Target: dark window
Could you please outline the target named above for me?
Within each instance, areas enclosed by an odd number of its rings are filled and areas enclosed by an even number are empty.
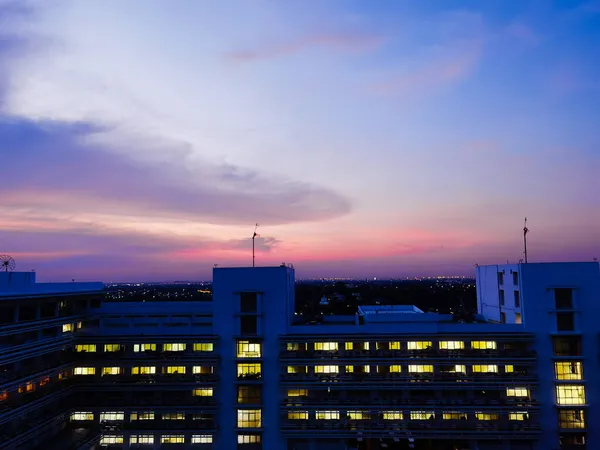
[[[501,312],[500,315],[500,319],[501,323],[506,323],[506,314],[503,312]]]
[[[242,293],[240,296],[240,308],[241,312],[248,313],[252,313],[257,312],[257,293]]]
[[[557,313],[557,331],[574,331],[575,327],[574,322],[574,313]]]
[[[578,336],[570,336],[568,337],[553,337],[553,344],[554,356],[581,356],[581,338]]]
[[[261,404],[261,390],[260,386],[238,386],[237,398],[238,404]]]
[[[503,285],[504,283],[504,273],[502,272],[498,272],[498,283],[499,285]]]
[[[514,306],[516,307],[520,307],[520,292],[518,291],[514,291]]]
[[[519,283],[518,272],[514,272],[512,273],[513,279],[513,285],[518,285]]]
[[[586,443],[586,433],[561,433],[559,436],[559,442],[561,446],[565,446],[567,448],[580,448],[583,450],[587,447],[584,447]]]
[[[505,294],[504,290],[499,290],[499,301],[501,306],[504,306],[505,304]]]
[[[257,335],[257,316],[244,316],[240,318],[241,328],[241,335]]]
[[[573,309],[573,290],[569,288],[557,288],[554,290],[555,294],[555,301],[556,309]]]

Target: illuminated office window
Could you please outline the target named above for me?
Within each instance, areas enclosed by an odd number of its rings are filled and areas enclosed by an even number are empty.
[[[413,420],[428,420],[436,417],[433,411],[411,411],[410,415],[410,419]]]
[[[361,365],[357,365],[355,366],[351,365],[347,365],[346,367],[345,365],[345,373],[370,373],[370,366],[366,365],[365,366]]]
[[[300,373],[304,374],[308,372],[308,367],[306,366],[287,366],[287,373]]]
[[[193,366],[192,372],[194,373],[192,374],[205,374],[203,375],[212,374],[213,372],[213,367],[211,366]]]
[[[577,361],[568,361],[566,362],[555,362],[555,375],[557,380],[582,380],[582,366],[581,362]]]
[[[442,419],[445,420],[467,420],[466,413],[462,412],[450,411],[448,412],[443,412],[442,415]]]
[[[439,344],[439,349],[446,350],[460,350],[464,349],[464,342],[460,341],[440,341]]]
[[[319,420],[339,420],[340,415],[339,411],[325,410],[327,411],[317,411],[316,414],[316,419]]]
[[[83,328],[83,323],[84,322],[80,321],[78,322],[77,323],[77,329],[79,329]]]
[[[64,333],[69,332],[73,332],[74,330],[74,324],[72,323],[68,323],[70,324],[63,324],[62,327],[62,332]]]
[[[259,428],[262,426],[261,419],[261,410],[237,410],[237,428]]]
[[[41,387],[49,383],[50,381],[50,377],[46,376],[42,378],[41,377],[39,384],[40,388]]]
[[[383,419],[386,420],[403,420],[403,413],[400,411],[384,411],[383,414]]]
[[[522,421],[527,420],[528,416],[528,413],[526,412],[510,412],[509,415],[509,420],[514,421]]]
[[[184,435],[163,435],[161,438],[161,443],[166,444],[181,444],[185,443],[185,439]]]
[[[137,420],[154,420],[155,418],[155,413],[153,412],[132,412],[130,418],[132,421]]]
[[[459,373],[466,374],[466,366],[464,365],[455,365],[454,367],[454,371],[455,373]]]
[[[102,375],[119,375],[120,373],[120,367],[104,367],[102,370]]]
[[[102,435],[101,439],[100,440],[100,445],[103,446],[107,446],[111,444],[123,444],[124,440],[123,435]]]
[[[481,350],[493,350],[497,349],[497,345],[495,341],[472,341],[471,343],[471,347],[472,349]]]
[[[194,351],[203,352],[212,352],[214,349],[214,344],[212,343],[194,343],[193,348]]]
[[[0,391],[0,402],[7,400],[8,396],[7,391]]]
[[[121,345],[119,344],[105,344],[104,347],[104,352],[117,352],[121,350]]]
[[[163,345],[163,351],[166,352],[178,352],[185,351],[186,349],[186,344],[184,343],[166,343],[164,344]]]
[[[289,411],[288,414],[288,419],[291,420],[308,420],[308,411]]]
[[[130,443],[133,444],[154,444],[154,436],[152,435],[131,435],[130,438]]]
[[[124,419],[124,412],[102,412],[104,413],[100,413],[100,421],[123,421]]]
[[[408,350],[426,350],[432,348],[432,342],[430,341],[409,341],[408,343],[407,341],[407,346]]]
[[[259,435],[245,435],[239,434],[237,440],[239,445],[240,444],[256,444],[261,442],[261,436]]]
[[[194,444],[209,444],[213,443],[213,436],[211,435],[192,435],[191,443]]]
[[[93,367],[77,367],[75,368],[74,369],[74,375],[94,375],[95,373],[95,368]]]
[[[411,373],[433,373],[434,370],[433,365],[408,365],[408,372]]]
[[[495,413],[490,413],[476,412],[475,416],[477,420],[488,421],[494,421],[499,419],[499,414]]]
[[[316,373],[323,374],[338,373],[339,371],[339,367],[334,365],[319,365],[314,367],[315,374]]]
[[[581,405],[586,403],[585,393],[585,389],[583,385],[560,385],[556,387],[556,391],[557,403],[560,405]]]
[[[349,420],[366,420],[370,419],[370,415],[368,411],[347,411],[347,416]]]
[[[504,365],[505,373],[514,373],[514,366],[512,365]]]
[[[314,345],[314,350],[317,351],[337,351],[338,349],[338,343],[336,342],[315,342]]]
[[[303,397],[308,396],[308,390],[306,389],[291,389],[287,390],[287,396],[290,397]]]
[[[166,373],[169,374],[185,374],[186,372],[186,367],[184,366],[170,366],[166,367]]]
[[[353,350],[353,342],[346,342],[345,345],[345,350],[349,351]]]
[[[559,409],[559,427],[565,429],[580,429],[585,428],[584,410],[573,410]]]
[[[298,343],[287,343],[286,348],[287,351],[299,351],[300,349],[300,344]]]
[[[357,343],[351,342],[346,342],[345,345],[345,350],[369,350],[369,342],[361,342]]]
[[[237,358],[261,358],[261,343],[254,343],[246,340],[244,341],[237,341]]]
[[[475,373],[497,373],[498,369],[497,365],[473,365],[471,370]]]
[[[401,373],[401,366],[399,365],[390,365],[389,368],[389,372],[392,373]]]
[[[506,391],[506,395],[509,397],[528,397],[529,395],[529,390],[526,388],[518,387],[516,388],[507,388]]]
[[[390,342],[389,345],[389,350],[401,350],[401,342],[396,341],[394,342]]]
[[[77,352],[96,352],[96,345],[92,344],[79,344],[75,346],[76,353]]]
[[[156,373],[156,367],[154,366],[143,366],[139,367],[132,367],[131,372],[132,375],[151,375]]]
[[[515,323],[518,324],[522,324],[522,317],[521,313],[519,313],[515,312]],[[517,292],[519,291],[515,291],[515,293]],[[517,306],[516,304],[515,306]]]
[[[243,377],[255,377],[261,375],[261,363],[249,363],[247,364],[237,364],[237,372],[238,378]]]
[[[194,389],[193,392],[193,396],[208,397],[212,397],[213,395],[213,389],[212,387],[210,388],[202,388]]]
[[[146,343],[148,344],[134,344],[134,352],[145,352],[156,351],[158,345],[154,344]]]
[[[71,412],[70,420],[73,421],[93,421],[94,419],[94,413],[92,412],[73,412],[72,414]]]
[[[181,412],[179,413],[163,413],[162,415],[162,419],[165,420],[185,420],[185,414]]]

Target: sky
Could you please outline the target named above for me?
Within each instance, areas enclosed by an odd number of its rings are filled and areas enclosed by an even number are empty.
[[[37,270],[39,280],[147,281],[209,279],[213,266],[244,266],[252,264],[252,234],[257,221],[256,265],[295,264],[297,277],[393,277],[431,275],[473,275],[474,265],[516,262],[523,256],[522,221],[527,216],[529,261],[590,261],[600,254],[600,1],[453,0],[314,0],[199,0],[85,0],[0,0],[0,252],[15,257],[18,270]]]

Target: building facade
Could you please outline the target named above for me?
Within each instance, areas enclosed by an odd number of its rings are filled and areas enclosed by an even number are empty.
[[[433,449],[528,450],[589,449],[600,437],[591,424],[600,423],[600,413],[595,411],[599,331],[595,319],[600,299],[600,275],[597,263],[556,263],[477,267],[478,316],[469,317],[425,313],[411,306],[360,307],[355,316],[329,316],[319,323],[303,321],[294,312],[294,269],[286,266],[251,268],[214,268],[212,302],[101,302],[101,284],[42,286],[22,274],[23,282],[10,288],[0,278],[0,296],[4,320],[0,332],[5,337],[1,362],[6,377],[0,380],[0,419],[2,423],[0,449],[55,448],[232,449]],[[62,303],[75,305],[67,313]]]

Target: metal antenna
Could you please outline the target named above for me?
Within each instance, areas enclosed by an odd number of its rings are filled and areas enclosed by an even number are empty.
[[[527,224],[527,219],[525,216],[524,229],[523,227],[524,245],[524,255],[525,263],[529,262],[528,261],[527,246],[527,241],[526,236],[529,230],[528,231]]]
[[[256,231],[259,226],[259,223],[256,223],[255,226],[252,238],[252,267],[255,267],[255,238],[259,236]]]

